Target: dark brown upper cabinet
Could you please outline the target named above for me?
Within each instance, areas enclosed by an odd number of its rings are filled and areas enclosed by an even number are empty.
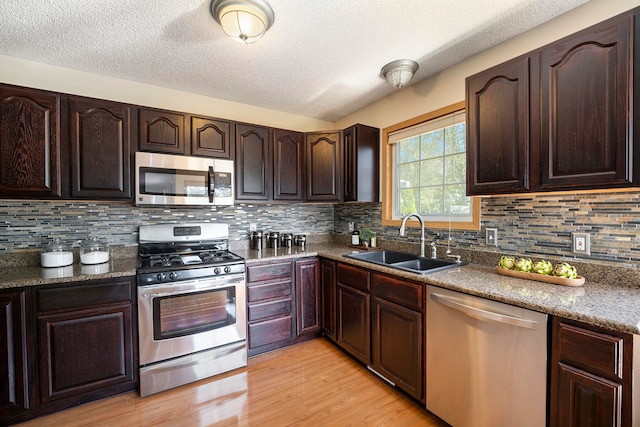
[[[174,154],[186,154],[185,138],[187,118],[185,113],[174,112],[148,108],[139,108],[138,115],[138,127],[139,149],[143,151],[153,151]]]
[[[61,197],[63,186],[63,166],[61,161],[64,156],[61,141],[61,98],[59,94],[32,89],[1,85],[0,90],[0,196],[17,197]]]
[[[268,201],[271,197],[272,178],[271,161],[271,134],[269,128],[255,125],[243,124],[236,124],[236,155],[235,170],[236,200]]]
[[[470,77],[466,82],[467,116],[467,189],[470,194],[516,193],[529,190],[529,128],[529,57],[521,57]]]
[[[636,18],[637,8],[536,50],[513,60],[467,78],[467,190],[469,195],[632,187],[640,186],[640,162],[639,121],[634,119],[640,105],[640,98],[636,94],[640,89],[640,70],[634,65],[640,63],[640,54],[633,37],[640,32],[640,24]]]
[[[342,163],[343,155],[342,132],[339,131],[335,132],[309,133],[306,136],[305,148],[306,152],[306,200],[313,202],[340,202],[342,199]]]
[[[302,202],[304,198],[304,142],[303,133],[280,129],[274,129],[273,144],[273,200]]]
[[[71,196],[79,198],[131,198],[131,109],[130,105],[101,100],[75,97],[70,97],[69,103],[71,154]]]
[[[379,201],[379,148],[380,130],[376,128],[360,124],[356,124],[343,131],[344,153],[344,201],[375,202]]]
[[[201,156],[231,159],[233,154],[234,138],[234,134],[231,129],[232,125],[231,122],[217,119],[196,116],[192,116],[190,124],[191,134],[191,154]]]
[[[542,49],[533,56],[538,75],[532,91],[540,94],[540,107],[534,103],[532,122],[536,127],[532,129],[535,153],[531,160],[540,166],[539,190],[617,187],[640,183],[640,178],[633,173],[632,166],[638,167],[633,143],[633,68],[638,63],[632,60],[634,51],[633,26],[634,14],[626,14],[580,32]]]
[[[190,155],[220,158],[233,159],[234,153],[234,140],[233,123],[230,121],[178,112],[139,107],[138,112],[138,148],[142,151],[148,151],[182,155]]]

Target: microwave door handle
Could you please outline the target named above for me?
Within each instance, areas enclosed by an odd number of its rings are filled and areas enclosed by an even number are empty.
[[[208,191],[209,203],[213,203],[215,187],[215,178],[213,166],[209,166],[208,173]]]

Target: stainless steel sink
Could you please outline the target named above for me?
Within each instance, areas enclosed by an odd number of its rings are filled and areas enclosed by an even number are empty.
[[[423,257],[419,257],[419,258],[402,262],[395,263],[389,266],[394,268],[425,274],[456,267],[461,265],[464,263],[458,263],[454,261],[427,258]]]
[[[387,250],[375,250],[377,251],[364,252],[345,255],[347,257],[364,261],[385,265],[417,259],[417,255],[406,253]]]
[[[344,255],[345,257],[368,262],[418,274],[427,274],[448,269],[457,267],[466,264],[448,260],[427,258],[408,253],[386,250],[381,250],[377,251],[356,253]]]

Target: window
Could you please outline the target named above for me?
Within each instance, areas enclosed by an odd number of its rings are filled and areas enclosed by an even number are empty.
[[[419,212],[431,228],[447,228],[450,221],[453,229],[479,229],[479,204],[476,199],[466,196],[466,136],[464,102],[435,112],[419,117],[384,130],[386,140],[385,159],[386,173],[383,198],[383,224],[388,225],[398,224],[403,215],[414,212]]]

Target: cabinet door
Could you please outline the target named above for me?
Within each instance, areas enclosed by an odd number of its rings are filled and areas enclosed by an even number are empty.
[[[40,398],[42,403],[81,396],[111,386],[135,380],[132,350],[132,308],[131,303],[38,315],[39,348],[40,358]]]
[[[36,300],[38,341],[40,404],[48,408],[58,409],[134,389],[137,378],[137,349],[134,345],[137,334],[133,320],[135,291],[134,278],[127,277],[119,279],[99,280],[80,283],[41,287],[36,290]]]
[[[0,415],[0,424],[4,424],[13,415],[29,407],[29,395],[27,363],[26,327],[25,322],[25,292],[15,291],[0,293]]]
[[[191,116],[191,154],[195,155],[220,158],[231,159],[233,154],[232,150],[234,143],[234,134],[231,127],[231,122],[227,121],[210,118]]]
[[[336,330],[336,263],[333,261],[325,259],[321,259],[320,264],[320,272],[322,292],[322,328],[325,335],[335,341],[337,337]]]
[[[562,427],[571,427],[575,426],[586,427],[622,427],[622,385],[617,383],[563,364],[559,367],[558,389],[559,393],[557,418],[550,425]]]
[[[320,311],[319,304],[320,300],[319,289],[319,264],[318,259],[313,259],[301,260],[295,261],[296,310],[297,330],[297,336],[301,335],[315,333],[320,330]]]
[[[290,131],[275,128],[273,142],[273,200],[296,201],[303,201],[303,197],[304,183],[303,179],[304,149],[303,134],[298,132]]]
[[[529,57],[522,57],[497,66],[468,78],[466,82],[467,118],[467,195],[473,195],[520,192],[529,190],[529,68]]]
[[[306,154],[306,201],[338,202],[342,200],[342,140],[340,132],[333,132],[329,133],[317,133],[307,134],[305,146]]]
[[[373,308],[372,343],[372,367],[378,372],[415,398],[423,401],[423,357],[422,346],[423,338],[421,313],[411,310],[378,297],[374,297]]]
[[[183,113],[144,108],[139,108],[138,114],[139,149],[142,151],[151,151],[175,154],[186,154],[185,137],[185,131],[186,121]]]
[[[235,164],[236,176],[236,193],[235,198],[238,200],[255,200],[266,201],[270,200],[271,194],[270,190],[272,177],[270,157],[271,147],[269,133],[267,128],[252,125],[246,125],[238,124],[236,127],[236,160]]]
[[[60,129],[60,97],[56,94],[36,90],[15,88],[10,86],[0,86],[0,196],[19,197],[62,197],[62,151]]]
[[[540,140],[540,148],[532,151],[532,168],[539,164],[540,188],[544,190],[617,187],[640,183],[640,179],[633,172],[633,157],[638,151],[634,148],[632,103],[633,41],[633,15],[628,14],[595,26],[545,47],[538,53],[541,106],[532,108],[532,124],[539,123],[540,129],[531,129],[540,135],[532,134],[532,141]]]
[[[344,201],[379,202],[379,129],[358,124],[343,130],[344,154]]]
[[[69,101],[71,152],[71,197],[104,198],[131,198],[131,142],[130,109],[129,105],[99,100],[72,97]]]
[[[594,426],[629,426],[633,424],[633,411],[636,391],[633,386],[633,377],[634,335],[612,331],[571,320],[553,317],[551,333],[551,351],[549,404],[550,423],[551,427]]]
[[[369,294],[338,282],[337,285],[337,343],[343,348],[363,363],[367,364],[371,363],[370,346],[370,296]]]

